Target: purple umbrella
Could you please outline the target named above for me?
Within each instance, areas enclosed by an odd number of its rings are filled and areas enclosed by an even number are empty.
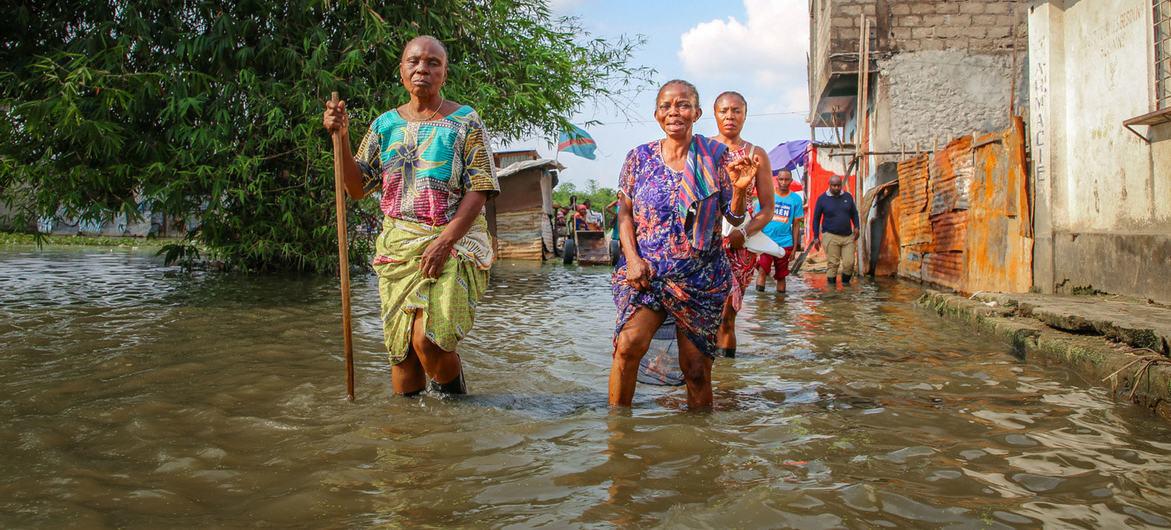
[[[805,166],[809,150],[810,140],[796,140],[781,143],[775,147],[768,153],[770,164],[774,172],[782,170],[787,170],[791,171],[800,166]]]

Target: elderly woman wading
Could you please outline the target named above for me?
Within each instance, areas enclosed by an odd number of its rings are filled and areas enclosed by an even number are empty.
[[[439,40],[425,35],[409,41],[403,49],[399,76],[410,95],[410,101],[377,117],[354,154],[350,150],[345,102],[327,104],[323,124],[328,131],[340,130],[344,139],[343,172],[347,193],[356,200],[376,190],[382,190],[380,206],[385,215],[381,234],[377,238],[374,268],[378,275],[385,343],[392,366],[392,383],[395,394],[414,395],[428,387],[441,393],[466,394],[460,357],[455,352],[457,344],[472,329],[475,307],[488,283],[488,272],[494,257],[483,212],[485,201],[499,191],[485,128],[474,109],[444,99],[440,94],[447,77],[447,51]]]
[[[670,313],[676,321],[680,363],[687,389],[690,410],[712,406],[711,371],[721,313],[732,285],[731,271],[720,233],[721,215],[737,226],[744,221],[746,190],[757,174],[757,161],[749,156],[730,163],[725,145],[692,133],[693,126],[702,113],[696,88],[686,81],[672,80],[660,87],[654,116],[667,137],[634,148],[627,156],[619,180],[619,231],[623,253],[612,279],[612,289],[618,312],[609,387],[610,406],[631,406],[640,359],[645,355],[655,332]]]

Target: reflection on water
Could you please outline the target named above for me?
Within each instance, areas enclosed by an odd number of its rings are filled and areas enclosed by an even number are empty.
[[[606,268],[568,268],[507,262],[498,265],[474,332],[461,347],[472,395],[464,399],[392,398],[377,318],[377,296],[372,278],[356,278],[354,289],[358,403],[345,403],[336,283],[323,278],[190,276],[162,267],[147,254],[89,249],[39,251],[8,248],[0,255],[0,408],[7,426],[0,435],[0,527],[200,527],[248,525],[341,527],[370,525],[553,526],[1035,527],[1043,523],[1074,527],[1171,526],[1171,429],[1057,369],[1022,364],[1001,344],[913,307],[917,287],[894,282],[869,283],[844,291],[824,291],[824,280],[792,281],[789,295],[749,292],[740,321],[739,358],[715,364],[716,412],[684,414],[685,390],[639,386],[633,413],[611,414],[605,406],[613,312]]]

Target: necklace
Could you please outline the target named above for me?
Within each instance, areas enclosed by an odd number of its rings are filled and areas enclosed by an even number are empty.
[[[416,120],[419,121],[430,121],[434,120],[439,113],[446,101],[444,98],[441,98],[441,102],[437,107],[431,114],[429,117],[423,120]]]
[[[739,144],[732,143],[732,139],[722,136],[719,137],[729,141],[726,144],[729,150],[735,158],[743,158],[745,155],[744,151],[749,144],[741,138],[738,138]]]

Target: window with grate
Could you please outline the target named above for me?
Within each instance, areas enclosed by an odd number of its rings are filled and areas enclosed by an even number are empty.
[[[1171,0],[1153,0],[1154,45],[1156,110],[1171,108]]]

